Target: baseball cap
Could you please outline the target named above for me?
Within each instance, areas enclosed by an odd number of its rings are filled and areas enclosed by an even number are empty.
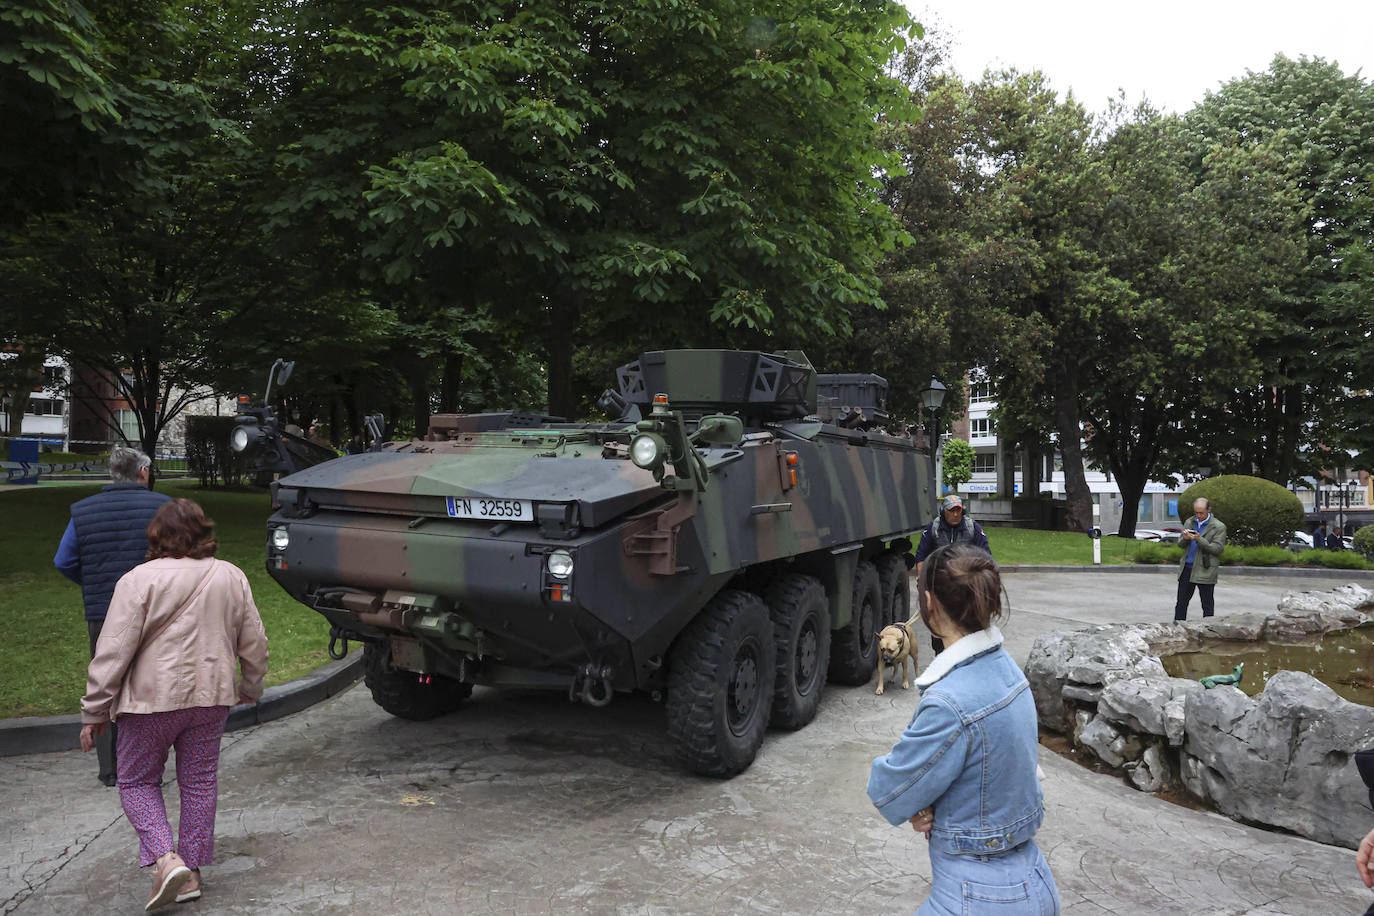
[[[961,497],[957,495],[952,494],[944,497],[942,503],[942,510],[947,510],[955,508],[964,509],[964,504]]]

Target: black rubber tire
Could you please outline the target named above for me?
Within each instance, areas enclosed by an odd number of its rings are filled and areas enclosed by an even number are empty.
[[[814,577],[797,574],[787,574],[773,580],[766,597],[773,626],[777,652],[775,681],[770,721],[773,727],[795,730],[803,727],[815,717],[824,690],[831,638],[829,603],[823,584]]]
[[[473,685],[440,675],[433,675],[430,683],[421,683],[419,675],[392,667],[390,642],[365,642],[363,646],[364,660],[364,681],[375,703],[391,715],[408,720],[423,721],[453,712],[472,694]]]
[[[879,557],[877,563],[881,590],[884,597],[884,624],[905,623],[911,618],[911,598],[909,570],[902,553],[888,552]]]
[[[882,625],[883,597],[878,572],[872,563],[863,561],[858,564],[853,583],[852,614],[849,623],[833,633],[829,669],[829,679],[837,683],[853,686],[864,685],[875,673],[878,653],[877,634]]]
[[[669,654],[667,708],[668,732],[680,760],[689,770],[704,775],[726,778],[748,769],[761,745],[770,720],[776,653],[772,624],[766,604],[755,594],[736,590],[724,590],[711,600],[676,639]]]

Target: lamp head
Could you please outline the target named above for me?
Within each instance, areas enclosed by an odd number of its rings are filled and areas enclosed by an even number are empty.
[[[944,399],[947,389],[938,379],[932,378],[929,384],[921,393],[922,404],[928,411],[935,412],[939,410]]]

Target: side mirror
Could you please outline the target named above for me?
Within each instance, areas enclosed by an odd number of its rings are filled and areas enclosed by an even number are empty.
[[[277,360],[274,366],[276,370],[276,385],[283,386],[287,383],[294,368],[294,361]]]
[[[270,405],[270,393],[273,385],[284,385],[289,378],[294,367],[294,361],[288,361],[278,358],[273,364],[269,372],[269,379],[263,401],[264,405]]]

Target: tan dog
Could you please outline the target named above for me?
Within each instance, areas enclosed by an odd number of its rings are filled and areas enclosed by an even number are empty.
[[[917,649],[914,632],[909,621],[886,626],[878,634],[879,657],[878,662],[878,682],[876,694],[881,696],[884,692],[885,671],[890,664],[893,668],[894,681],[899,670],[902,676],[902,689],[908,689],[910,685],[910,674],[915,671]]]

